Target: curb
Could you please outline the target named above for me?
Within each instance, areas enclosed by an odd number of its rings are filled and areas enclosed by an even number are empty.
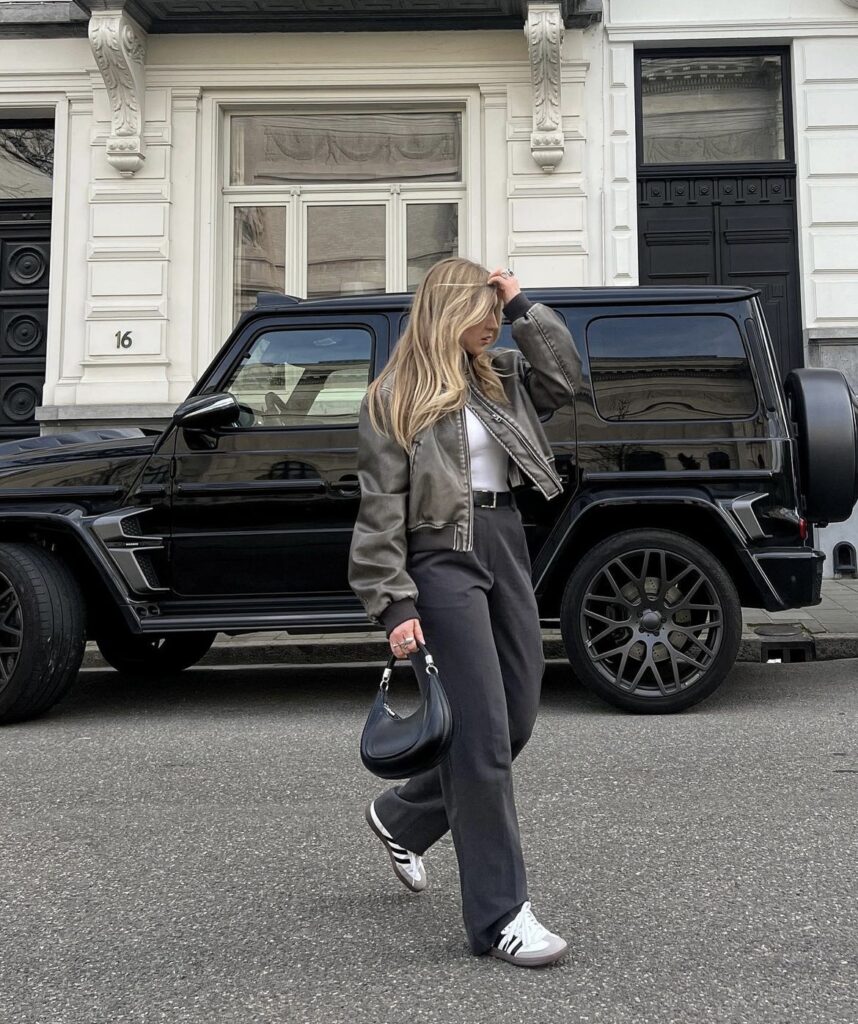
[[[303,638],[290,641],[257,641],[245,642],[217,641],[198,665],[203,666],[315,665],[346,663],[383,664],[388,659],[389,649],[384,639],[358,639],[346,636],[341,640],[316,640]],[[737,661],[761,663],[765,646],[767,659],[780,655],[783,662],[813,660],[822,661],[858,658],[858,634],[798,634],[791,636],[762,638],[746,631],[741,642]],[[565,648],[560,638],[545,638],[543,647],[546,660],[566,660]],[[108,666],[94,645],[88,645],[81,668],[104,668]]]

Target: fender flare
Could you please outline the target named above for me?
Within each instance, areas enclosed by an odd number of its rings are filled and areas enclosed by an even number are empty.
[[[740,559],[758,590],[766,608],[773,611],[784,607],[782,598],[759,562],[747,548],[747,540],[742,523],[725,505],[714,501],[703,492],[695,489],[663,491],[653,489],[648,493],[631,494],[618,489],[579,495],[573,498],[559,518],[545,544],[550,553],[544,562],[538,559],[534,567],[534,585],[537,596],[542,592],[550,577],[558,570],[560,561],[568,550],[582,524],[599,511],[624,505],[675,506],[692,505],[706,512],[719,527],[723,536]]]
[[[83,525],[84,513],[79,507],[72,510],[59,511],[12,509],[0,511],[0,525],[20,526],[46,537],[58,535],[70,540],[86,560],[108,592],[126,623],[133,632],[141,632],[139,619],[133,608],[142,602],[131,599],[121,576]]]

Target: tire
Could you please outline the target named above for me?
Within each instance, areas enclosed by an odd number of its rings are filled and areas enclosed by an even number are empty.
[[[824,524],[848,520],[858,497],[858,426],[852,392],[844,375],[839,370],[814,368],[795,370],[788,375],[785,387],[789,400],[796,431],[799,475],[804,517],[813,523]]]
[[[103,657],[110,665],[122,674],[139,677],[155,673],[177,673],[199,662],[210,648],[216,636],[215,632],[174,634],[163,637],[140,636],[120,631],[109,635],[97,636],[96,642]]]
[[[51,551],[32,544],[11,543],[0,546],[0,724],[8,724],[34,718],[56,704],[67,692],[75,680],[83,657],[86,631],[84,601],[76,580],[61,559]]]
[[[597,543],[574,569],[566,585],[561,606],[561,629],[568,657],[578,678],[591,690],[616,707],[632,712],[657,714],[681,711],[708,697],[719,686],[734,663],[741,637],[741,607],[735,586],[723,565],[703,546],[680,533],[649,529],[624,532]]]

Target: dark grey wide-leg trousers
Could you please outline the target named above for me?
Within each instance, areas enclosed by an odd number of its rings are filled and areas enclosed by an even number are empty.
[[[474,549],[469,552],[437,550],[410,552],[406,566],[418,589],[417,605],[426,644],[438,667],[456,725],[449,755],[438,767],[383,792],[374,805],[380,819],[398,844],[421,855],[450,829],[458,861],[466,932],[474,954],[486,953],[502,927],[512,919],[528,896],[513,790],[511,763],[529,739],[537,714],[545,662],[526,540],[518,508],[514,505],[498,508],[474,508]],[[416,671],[423,672],[423,656],[418,653],[410,657]]]

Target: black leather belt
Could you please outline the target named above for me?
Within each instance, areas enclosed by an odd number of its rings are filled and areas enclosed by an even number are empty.
[[[508,491],[502,492],[497,492],[478,490],[473,490],[473,499],[475,507],[483,507],[492,508],[508,506],[512,503],[512,492]]]

